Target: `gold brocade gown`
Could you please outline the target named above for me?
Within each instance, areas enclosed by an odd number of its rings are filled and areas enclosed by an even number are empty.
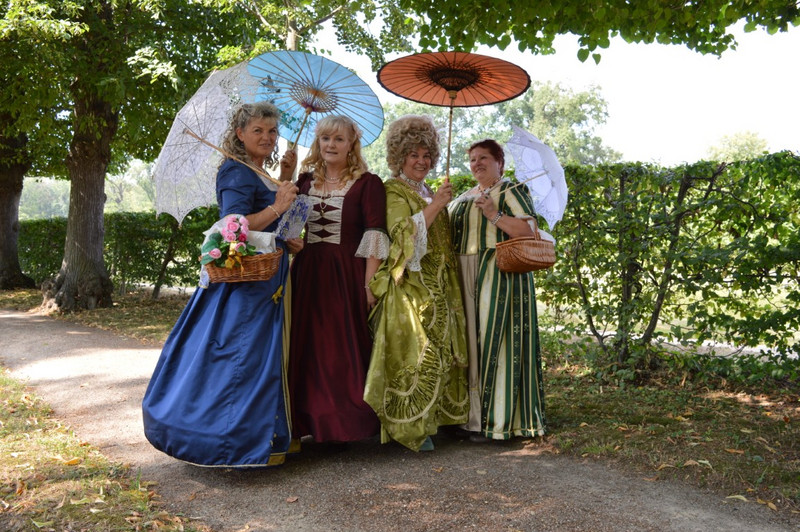
[[[413,450],[418,450],[427,437],[436,433],[439,425],[462,424],[466,422],[469,410],[466,379],[467,353],[465,321],[459,284],[457,264],[452,245],[447,211],[443,210],[426,231],[421,211],[427,205],[426,201],[406,184],[396,179],[385,181],[387,197],[387,225],[391,242],[389,254],[369,284],[379,301],[369,318],[374,340],[364,399],[376,412],[381,422],[383,443],[393,439]],[[427,250],[421,257],[418,249],[421,241]]]

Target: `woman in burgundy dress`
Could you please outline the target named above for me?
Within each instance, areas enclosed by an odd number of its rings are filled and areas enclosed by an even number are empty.
[[[372,345],[368,325],[368,312],[377,301],[367,285],[390,248],[385,223],[386,204],[384,186],[379,176],[367,172],[367,166],[361,154],[360,131],[350,119],[340,116],[328,116],[319,121],[314,142],[302,166],[297,184],[300,194],[307,194],[313,206],[307,222],[304,248],[295,257],[291,268],[292,292],[292,320],[288,379],[292,411],[293,437],[298,438],[311,435],[316,442],[342,442],[362,440],[378,433],[380,425],[376,414],[362,398]]]

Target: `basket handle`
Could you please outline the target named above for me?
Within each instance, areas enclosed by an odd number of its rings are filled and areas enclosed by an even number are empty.
[[[533,221],[534,228],[533,233],[534,233],[533,237],[538,240],[542,240],[541,236],[539,232],[538,223],[537,218],[532,216],[523,216],[525,217],[520,217],[520,219],[528,221]]]

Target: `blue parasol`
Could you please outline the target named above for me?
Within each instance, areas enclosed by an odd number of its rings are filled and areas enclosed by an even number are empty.
[[[320,56],[298,51],[277,51],[261,54],[248,62],[248,73],[259,81],[259,99],[270,101],[280,109],[283,115],[279,128],[281,136],[287,139],[295,139],[294,143],[309,147],[314,139],[315,126],[319,119],[329,115],[343,115],[353,120],[362,131],[361,144],[365,146],[376,140],[382,131],[384,120],[383,109],[377,97],[367,84],[351,71],[336,62]]]

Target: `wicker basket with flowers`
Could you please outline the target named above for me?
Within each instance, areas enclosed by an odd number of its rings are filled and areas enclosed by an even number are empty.
[[[279,267],[283,250],[279,248],[272,252],[259,254],[255,246],[248,242],[249,224],[245,216],[233,214],[226,217],[222,220],[221,227],[208,233],[201,250],[200,262],[205,266],[210,282],[233,282],[262,281],[267,280],[274,276]]]

